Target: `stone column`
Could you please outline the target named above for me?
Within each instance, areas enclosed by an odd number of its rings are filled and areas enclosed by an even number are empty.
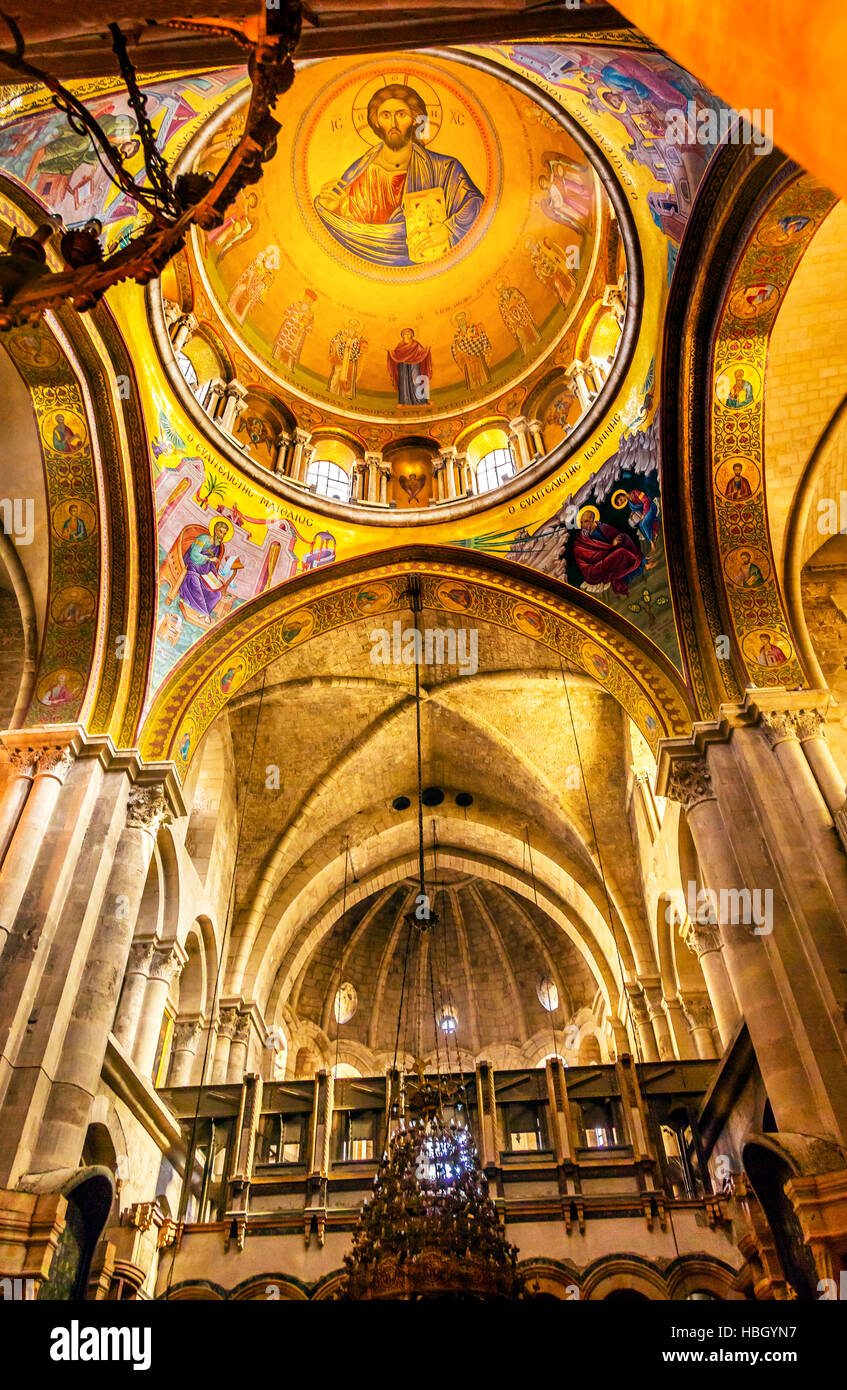
[[[87,1128],[90,1107],[99,1083],[111,1024],[158,832],[169,813],[161,784],[146,786],[133,786],[129,791],[125,824],[115,851],[110,875],[63,1041],[32,1162],[33,1171],[39,1171],[42,1164],[54,1167],[77,1164]]]
[[[180,352],[184,346],[197,330],[198,325],[197,320],[193,313],[181,314],[175,322],[175,326],[172,338],[174,353]]]
[[[689,1021],[698,1057],[705,1059],[714,1059],[716,1055],[712,1027],[714,1020],[708,997],[704,995],[687,994],[682,1001],[686,1016]]]
[[[678,994],[671,998],[665,997],[664,1003],[674,1047],[675,1056],[682,1060],[692,1059],[700,1055],[697,1049],[690,1024],[684,1011],[683,1001]],[[715,1055],[713,1049],[710,1055]]]
[[[226,392],[227,384],[220,378],[214,378],[209,383],[204,402],[204,407],[212,419],[217,419],[222,409],[221,403]]]
[[[462,494],[468,496],[473,495],[474,491],[474,473],[466,452],[457,452],[456,458],[460,482],[460,490]]]
[[[726,1049],[738,1025],[739,1019],[738,1005],[725,965],[719,925],[688,919],[680,931],[689,949],[697,955],[713,1010],[717,1030],[722,1048]]]
[[[602,358],[591,357],[591,369],[596,388],[599,389],[606,381],[608,374],[608,365]]]
[[[168,1084],[171,1088],[190,1085],[196,1054],[198,1041],[202,1030],[202,1023],[200,1019],[175,1022],[171,1055],[171,1061]]]
[[[175,301],[163,299],[163,312],[166,326],[170,335],[172,333],[175,325],[182,315],[182,310],[180,305]]]
[[[435,501],[440,501],[444,500],[445,493],[444,489],[445,485],[444,480],[446,462],[442,454],[433,461],[432,467],[433,471],[433,482],[435,497]]]
[[[229,1055],[238,1017],[238,1010],[234,1007],[226,1007],[221,1009],[219,1015],[211,1079],[212,1084],[219,1084],[225,1082],[227,1075]]]
[[[133,1047],[133,1061],[140,1074],[149,1078],[154,1062],[167,996],[174,976],[180,973],[186,959],[185,953],[178,944],[169,942],[156,945],[154,949],[146,988]]]
[[[379,479],[379,502],[383,505],[387,505],[389,500],[388,493],[389,483],[392,476],[392,471],[391,464],[387,462],[383,462],[378,465]]]
[[[514,446],[513,450],[517,471],[523,470],[532,460],[534,451],[531,440],[529,423],[525,417],[519,416],[509,422],[510,435],[510,441]]]
[[[824,1010],[794,923],[770,860],[761,825],[766,803],[783,805],[787,789],[776,781],[776,759],[770,782],[762,770],[762,753],[771,756],[760,729],[734,726],[731,741],[708,744],[709,767],[703,758],[676,760],[669,777],[667,795],[685,805],[688,821],[706,887],[718,905],[710,924],[719,921],[728,973],[747,1026],[780,1129],[808,1134],[841,1133],[840,1112],[847,1110],[847,1087],[835,1084],[845,1076],[832,1051],[819,1041],[836,1026]],[[774,933],[757,933],[753,924],[743,921],[737,907],[755,892],[771,892],[776,900]],[[740,735],[754,735],[758,746],[757,771],[745,767],[743,752],[734,747]],[[780,873],[790,875],[786,842]],[[817,1048],[809,1048],[808,1029],[820,1036]],[[719,806],[712,767],[717,767],[721,799]],[[793,835],[796,843],[801,831],[795,815]],[[740,828],[737,837],[728,834],[727,823]],[[697,914],[701,921],[707,920],[708,907]],[[798,994],[804,999],[801,1012],[796,1007]],[[749,878],[739,865],[745,863]]]
[[[351,502],[360,502],[364,499],[366,483],[366,466],[363,461],[357,460],[353,465],[351,479]]]
[[[250,1014],[237,1014],[227,1064],[226,1083],[241,1083],[246,1070],[251,1026]]]
[[[132,1055],[139,1020],[144,1000],[155,944],[153,939],[134,941],[130,948],[126,968],[123,987],[113,1028],[114,1036],[126,1053]]]
[[[455,467],[456,461],[456,452],[453,447],[440,449],[439,453],[444,465],[443,480],[443,486],[444,490],[442,495],[448,499],[453,499],[457,496]]]
[[[292,436],[285,432],[280,432],[274,442],[275,454],[273,467],[275,472],[282,475],[286,474],[286,464],[290,447],[292,443]]]
[[[0,866],[2,864],[33,782],[38,766],[37,758],[31,750],[18,746],[12,746],[9,751],[10,773],[4,786],[0,806]],[[4,924],[0,922],[0,951],[6,931]]]
[[[605,289],[602,302],[609,310],[619,325],[623,326],[625,311],[625,302],[621,288],[617,285],[608,284]]]
[[[672,1060],[675,1055],[668,1018],[665,1011],[663,991],[660,981],[642,979],[642,984],[660,1060]]]
[[[376,451],[366,451],[364,461],[367,472],[367,479],[365,501],[372,504],[379,502],[379,469],[383,462],[383,457],[381,453]]]
[[[627,983],[626,988],[640,1048],[642,1061],[659,1061],[659,1056],[655,1035],[652,1025],[649,1006],[643,990],[640,985]]]
[[[541,421],[536,418],[528,421],[530,435],[535,452],[536,458],[545,454],[545,445]]]
[[[222,409],[218,418],[218,422],[221,428],[229,433],[233,433],[236,420],[244,411],[246,404],[247,391],[235,378],[226,385]]]
[[[311,437],[310,433],[300,428],[295,428],[293,436],[294,442],[289,464],[289,475],[293,481],[302,485],[305,481],[306,474],[308,469],[308,453]]]
[[[56,744],[52,746],[42,746],[34,750],[36,769],[32,784],[19,816],[0,871],[0,925],[6,933],[10,932],[25,892],[43,840],[63,785],[73,761],[73,754],[68,746]]]
[[[585,364],[575,360],[565,371],[565,378],[572,383],[580,406],[584,412],[591,403],[591,398],[585,378]]]
[[[832,817],[836,817],[844,808],[847,791],[844,778],[838,768],[826,738],[826,729],[824,716],[819,710],[799,711],[795,718],[795,729],[820,791]]]

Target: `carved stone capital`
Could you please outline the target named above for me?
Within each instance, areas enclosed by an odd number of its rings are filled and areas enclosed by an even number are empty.
[[[774,747],[779,743],[789,739],[797,739],[794,712],[787,710],[775,710],[763,712],[761,716],[761,727],[771,746]]]
[[[169,986],[175,974],[180,972],[184,963],[183,953],[175,945],[160,945],[155,947],[150,966],[149,976],[151,980],[166,981]]]
[[[154,950],[154,943],[150,941],[141,941],[132,943],[129,953],[126,974],[137,973],[147,975]]]
[[[35,765],[35,776],[49,775],[63,782],[74,760],[74,753],[68,745],[50,745],[31,750]]]
[[[696,1029],[706,1027],[710,1028],[714,1026],[714,1017],[710,1001],[706,994],[696,995],[680,996],[684,1013],[692,1029]]]
[[[234,1007],[222,1008],[219,1014],[217,1032],[219,1037],[222,1036],[233,1039],[235,1032],[238,1015],[238,1010]]]
[[[666,795],[668,799],[679,802],[686,812],[704,800],[715,799],[711,778],[704,758],[678,759],[669,773]]]
[[[661,984],[650,985],[644,984],[644,997],[646,1001],[648,1015],[651,1021],[656,1018],[664,1015],[664,998]]]
[[[700,958],[705,954],[722,949],[719,927],[717,923],[696,921],[689,919],[680,930],[688,948]]]
[[[801,742],[814,737],[820,737],[825,738],[825,729],[826,721],[822,712],[814,709],[803,709],[795,713],[795,724],[797,735]]]
[[[365,451],[364,460],[367,467],[373,467],[377,469],[384,464],[383,456],[380,451]]]
[[[642,989],[636,986],[626,985],[627,992],[634,1019],[638,1025],[647,1025],[650,1020],[650,1011],[647,999]]]
[[[36,751],[30,748],[20,747],[16,747],[8,749],[8,758],[11,769],[15,775],[34,778],[38,769],[38,756]]]
[[[150,833],[155,839],[162,824],[171,818],[161,786],[132,786],[129,795],[126,822],[127,828],[144,830]]]
[[[173,1052],[186,1051],[194,1053],[201,1031],[201,1025],[199,1021],[184,1021],[175,1023],[173,1035]]]
[[[247,1045],[249,1042],[251,1027],[251,1020],[249,1014],[244,1014],[238,1016],[234,1026],[233,1037],[233,1042]]]

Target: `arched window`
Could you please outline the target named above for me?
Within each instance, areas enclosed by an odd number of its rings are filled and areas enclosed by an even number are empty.
[[[339,465],[324,459],[313,461],[308,470],[305,484],[320,495],[336,500],[349,501],[350,493],[350,480],[346,472]]]
[[[495,488],[514,475],[516,468],[511,448],[507,446],[495,448],[486,453],[478,463],[476,473],[477,491],[481,493]]]

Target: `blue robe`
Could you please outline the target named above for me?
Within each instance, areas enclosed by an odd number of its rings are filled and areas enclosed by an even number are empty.
[[[430,151],[418,144],[413,144],[403,195],[439,187],[443,189],[447,219],[444,224],[451,248],[457,244],[474,224],[484,201],[483,196],[457,158]],[[406,236],[405,216],[401,202],[387,222],[380,224],[362,223],[324,208],[318,196],[314,204],[318,216],[337,241],[358,256],[381,265],[406,266],[418,263],[410,259]],[[376,157],[380,150],[376,147],[349,166],[338,182],[347,189]]]
[[[221,590],[212,590],[202,582],[201,576],[213,573],[217,574],[219,561],[223,551],[223,546],[214,542],[207,533],[197,537],[186,552],[184,558],[186,573],[179,590],[179,597],[197,612],[210,616],[214,608],[221,598]]]

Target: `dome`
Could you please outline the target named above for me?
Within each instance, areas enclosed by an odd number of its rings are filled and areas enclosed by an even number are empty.
[[[238,196],[220,228],[191,234],[190,259],[197,321],[256,401],[274,401],[294,424],[326,438],[314,456],[348,473],[357,450],[399,450],[394,472],[421,478],[421,449],[464,448],[473,465],[506,441],[510,420],[541,400],[547,412],[555,395],[557,433],[565,435],[591,406],[617,357],[625,302],[626,264],[618,222],[590,142],[567,112],[520,77],[490,61],[459,52],[329,60],[303,69],[285,102],[283,127],[260,183]],[[184,157],[198,172],[218,169],[243,125],[246,94],[235,96],[203,126]],[[580,355],[589,366],[588,385],[569,385],[562,375]],[[428,505],[427,489],[405,488],[409,504]],[[620,289],[613,312],[604,296],[610,285]]]

